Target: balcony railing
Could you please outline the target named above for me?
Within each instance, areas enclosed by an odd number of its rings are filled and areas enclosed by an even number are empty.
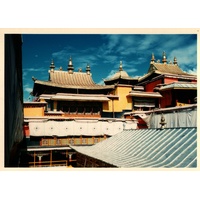
[[[61,113],[55,112],[51,111],[53,112],[45,112],[45,116],[59,116],[72,118],[77,117],[81,117],[85,118],[89,117],[96,118],[100,118],[101,116],[100,112],[63,112]]]
[[[66,160],[57,160],[55,161],[41,161],[33,162],[29,162],[29,167],[57,167],[64,166],[69,167],[68,165],[68,161]],[[70,162],[75,161],[77,160],[70,160]]]

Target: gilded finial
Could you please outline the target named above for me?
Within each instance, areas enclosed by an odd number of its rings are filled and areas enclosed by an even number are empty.
[[[122,62],[121,60],[120,62],[119,71],[123,71]]]
[[[177,59],[178,58],[174,57],[174,61],[173,64],[177,65],[178,61],[177,63]]]
[[[155,61],[154,53],[152,53],[151,62],[152,63],[156,62]]]
[[[50,70],[53,71],[54,71],[55,66],[54,63],[53,58],[50,65]]]
[[[89,64],[87,64],[86,69],[86,73],[89,74],[90,74],[91,69],[90,68]]]
[[[167,63],[166,54],[164,50],[163,55],[162,62],[165,63]]]
[[[70,56],[68,64],[68,71],[69,73],[73,73],[74,68],[73,65],[71,56]]]

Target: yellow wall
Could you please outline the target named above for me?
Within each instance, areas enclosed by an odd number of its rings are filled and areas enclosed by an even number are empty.
[[[110,107],[110,102],[113,100],[111,100],[107,102],[103,102],[102,106],[103,104],[103,111],[108,111],[113,109],[111,108]]]
[[[121,112],[126,109],[132,110],[132,98],[127,96],[132,89],[132,87],[130,86],[117,86],[113,94],[114,94],[120,97],[117,99],[111,100],[107,103],[109,104],[105,103],[103,105],[103,111],[106,112]]]
[[[36,117],[44,116],[44,107],[26,107],[28,108],[24,108],[24,117],[35,117],[38,116]]]

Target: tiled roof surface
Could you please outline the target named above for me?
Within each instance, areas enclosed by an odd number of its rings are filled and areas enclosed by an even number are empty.
[[[86,155],[97,159],[113,165],[118,167],[127,168],[188,168],[197,167],[197,128],[167,128],[165,129],[147,129],[129,130],[125,130],[93,146],[87,147],[82,147],[72,146],[76,151]]]
[[[150,66],[149,71],[154,70],[156,70],[160,72],[174,74],[179,74],[188,75],[187,73],[183,72],[179,66],[174,64],[162,63],[154,63]]]
[[[94,89],[102,89],[113,88],[115,87],[111,85],[109,86],[99,85],[95,83],[94,82],[90,74],[85,73],[81,72],[74,72],[71,74],[67,71],[63,71],[53,70],[55,71],[50,71],[50,76],[49,81],[44,81],[36,80],[35,83],[37,84],[51,86],[55,87],[70,88],[75,88]]]
[[[142,81],[148,77],[155,73],[156,74],[166,75],[173,76],[173,75],[179,78],[190,79],[196,79],[196,76],[192,74],[189,74],[183,71],[182,70],[179,66],[175,64],[163,63],[151,63],[150,67],[149,68],[148,73],[138,79],[139,82]]]
[[[139,78],[133,78],[128,75],[127,72],[122,70],[123,71],[118,71],[110,78],[103,81],[105,82],[119,79],[132,80],[136,80]]]
[[[68,71],[58,71],[54,70],[56,71],[50,72],[50,81],[55,84],[68,85],[86,86],[91,86],[95,85],[95,84],[92,79],[91,75],[86,74],[88,73],[80,72],[73,72],[73,74],[68,73]]]

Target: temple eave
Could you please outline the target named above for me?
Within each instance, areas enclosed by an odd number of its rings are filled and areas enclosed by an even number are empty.
[[[112,89],[116,86],[112,85],[107,86],[101,85],[94,85],[96,84],[92,85],[65,85],[53,83],[47,82],[38,81],[36,82],[35,83],[35,84],[40,85],[52,87],[66,88],[69,89],[79,89],[94,90],[110,89]]]

